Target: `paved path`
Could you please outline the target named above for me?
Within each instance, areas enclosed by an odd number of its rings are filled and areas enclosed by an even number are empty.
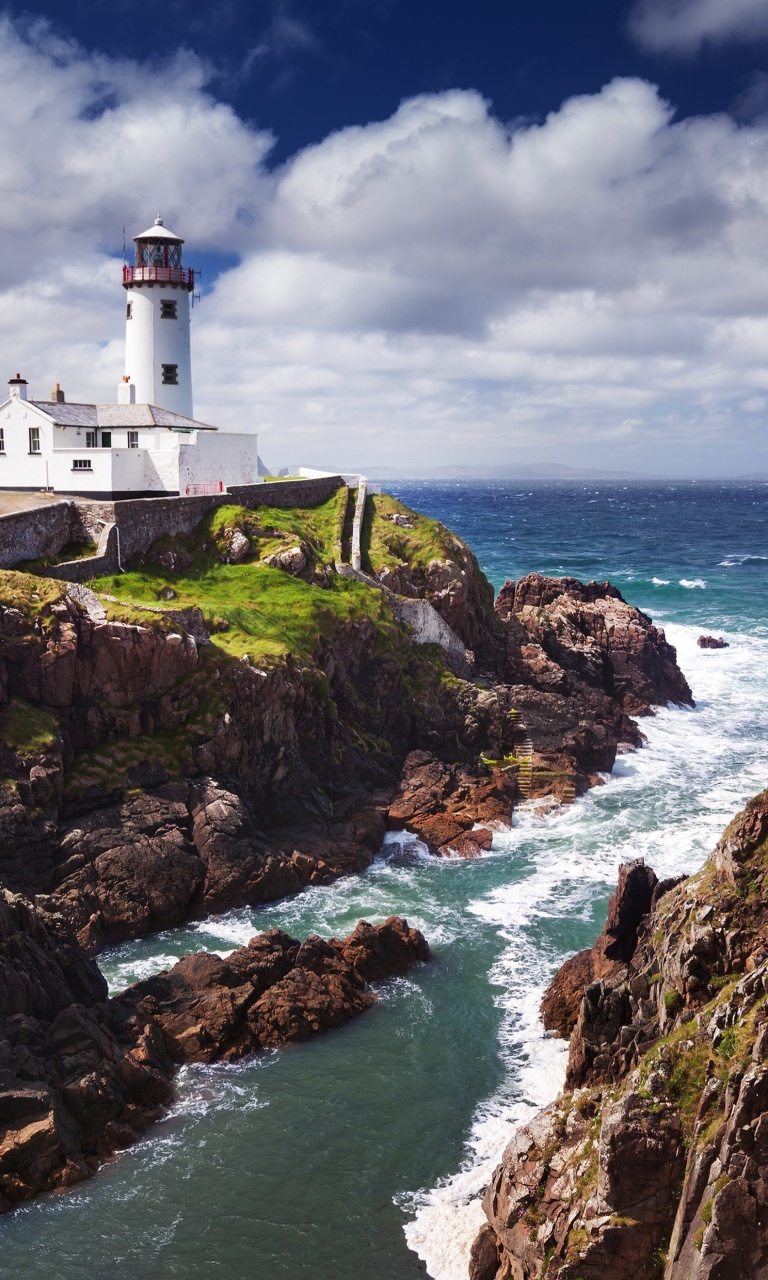
[[[0,515],[10,514],[43,506],[48,506],[62,501],[61,495],[44,493],[39,491],[8,491],[0,490]]]

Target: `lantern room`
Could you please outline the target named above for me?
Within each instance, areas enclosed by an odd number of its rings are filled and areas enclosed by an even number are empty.
[[[162,282],[180,285],[191,292],[194,288],[194,270],[182,267],[182,247],[184,240],[164,226],[162,218],[158,217],[152,227],[133,238],[135,247],[134,264],[123,266],[123,282],[125,286],[145,282]]]

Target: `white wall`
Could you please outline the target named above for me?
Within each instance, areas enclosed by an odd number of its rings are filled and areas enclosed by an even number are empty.
[[[4,435],[4,453],[0,455],[0,488],[41,489],[46,487],[46,457],[51,455],[54,426],[27,401],[13,397],[0,409],[0,422]],[[29,427],[37,427],[40,432],[41,455],[29,455]]]
[[[256,433],[209,433],[197,432],[197,444],[184,444],[184,437],[180,437],[179,492],[184,495],[187,485],[193,484],[222,482],[226,486],[258,483],[258,439]]]
[[[177,436],[170,436],[173,447],[160,450],[147,450],[145,454],[144,469],[144,481],[143,488],[151,491],[176,493],[181,491],[179,485],[179,449]]]
[[[132,315],[126,321],[125,373],[136,386],[136,403],[154,404],[191,418],[193,414],[190,341],[190,292],[178,285],[143,282],[125,289],[126,302],[132,303]],[[165,385],[162,381],[162,367],[164,363],[178,365],[178,385]],[[176,303],[177,319],[161,319],[161,304],[163,300]]]

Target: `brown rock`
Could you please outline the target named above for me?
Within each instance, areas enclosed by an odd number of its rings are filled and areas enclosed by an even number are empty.
[[[366,983],[401,973],[430,955],[424,936],[395,916],[376,927],[362,921],[347,939],[326,941],[314,935],[301,944],[275,928],[257,936],[225,960],[205,953],[185,957],[170,970],[132,986],[118,1000],[127,1011],[140,1011],[162,1027],[170,1041],[175,1059],[182,1061],[207,1061],[236,1058],[259,1049],[302,1040],[340,1025],[374,1005],[377,999]]]
[[[21,898],[0,890],[0,1211],[39,1192],[69,1185],[90,1175],[100,1159],[137,1136],[170,1098],[170,1063],[158,1030],[135,1019],[115,1018],[113,1006],[106,1000],[106,985],[95,964],[84,955],[61,917],[45,913]]]

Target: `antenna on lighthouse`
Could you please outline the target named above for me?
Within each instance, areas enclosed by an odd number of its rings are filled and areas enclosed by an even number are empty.
[[[123,242],[122,246],[123,250],[123,265],[125,268],[126,262],[126,229],[124,224],[123,231]]]

